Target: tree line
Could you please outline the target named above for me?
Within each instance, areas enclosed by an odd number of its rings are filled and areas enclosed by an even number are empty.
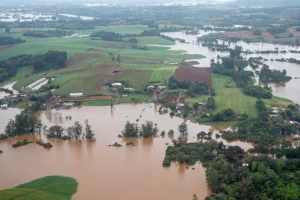
[[[262,87],[258,86],[254,84],[252,78],[254,75],[254,73],[250,71],[244,71],[244,69],[248,64],[248,62],[244,60],[241,56],[242,51],[241,47],[235,47],[235,49],[231,49],[229,57],[219,57],[218,55],[218,61],[216,64],[213,59],[211,65],[213,74],[219,74],[225,76],[231,77],[235,82],[237,86],[237,87],[242,88],[243,92],[247,95],[249,96],[253,96],[259,98],[271,99],[273,96],[271,88],[267,87],[268,86]],[[220,58],[222,62],[218,62]],[[237,69],[234,67],[237,66]]]
[[[162,165],[166,167],[171,165],[171,161],[176,161],[179,163],[185,163],[192,165],[199,161],[206,167],[206,179],[213,193],[204,199],[206,200],[243,199],[255,200],[260,199],[298,199],[300,192],[299,187],[298,172],[300,168],[300,161],[299,157],[300,147],[294,149],[290,148],[287,160],[270,158],[269,156],[265,155],[254,156],[248,157],[243,149],[237,146],[226,146],[221,142],[212,141],[208,142],[202,142],[190,143],[171,146],[167,147],[165,158]]]
[[[17,72],[18,68],[26,67],[29,66],[33,66],[34,70],[34,72],[38,72],[51,69],[57,69],[66,67],[67,56],[67,52],[63,51],[49,51],[44,54],[25,54],[12,57],[11,57],[6,60],[0,61],[0,82],[3,82],[14,76]]]
[[[67,31],[60,29],[57,29],[53,30],[48,30],[44,31],[40,30],[33,30],[25,31],[27,32],[23,33],[23,36],[40,37],[42,38],[47,37],[60,37],[72,35],[75,32],[73,31]]]
[[[9,45],[23,43],[26,41],[19,38],[18,38],[3,36],[1,37],[0,38],[0,45]]]
[[[73,125],[70,127],[66,128],[66,129],[61,126],[57,125],[52,126],[47,129],[47,127],[45,126],[43,126],[44,133],[47,135],[47,138],[56,138],[65,140],[67,139],[84,140],[95,140],[95,135],[91,128],[90,123],[89,125],[88,120],[86,120],[85,123],[85,127],[84,127],[77,121],[75,121]]]
[[[198,82],[194,83],[190,81],[182,81],[176,80],[173,76],[169,78],[168,85],[169,89],[188,89],[187,93],[189,96],[194,97],[198,94],[199,95],[208,95],[209,93],[209,87],[206,83],[202,82]]]
[[[75,121],[74,125],[66,129],[61,126],[57,125],[52,126],[48,128],[40,122],[42,121],[33,116],[31,112],[25,111],[20,114],[16,115],[14,120],[10,120],[6,126],[4,133],[0,134],[0,140],[4,140],[8,138],[22,135],[26,134],[30,134],[41,133],[42,129],[48,138],[70,139],[81,140],[85,139],[88,140],[95,140],[95,135],[90,126],[87,119],[85,123],[84,131],[82,125],[77,121]]]
[[[270,66],[264,64],[262,68],[259,73],[259,77],[262,82],[266,84],[269,83],[285,83],[291,80],[292,78],[289,76],[287,76],[287,71],[285,69],[281,71],[279,70],[272,70],[268,67]]]
[[[146,138],[154,136],[156,136],[158,132],[157,124],[153,124],[153,122],[147,121],[144,123],[139,127],[138,126],[136,123],[130,123],[128,120],[125,125],[123,132],[122,130],[122,135],[125,137],[136,137],[140,136]]]

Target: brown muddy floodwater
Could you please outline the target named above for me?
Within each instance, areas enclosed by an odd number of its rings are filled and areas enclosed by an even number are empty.
[[[63,141],[54,139],[50,140],[54,146],[52,149],[46,149],[36,144],[31,144],[15,149],[11,147],[12,143],[26,139],[33,141],[40,139],[47,140],[44,136],[28,135],[10,139],[0,142],[0,149],[4,151],[0,156],[0,189],[10,188],[37,178],[49,175],[60,175],[74,177],[79,183],[78,191],[72,198],[76,200],[114,200],[118,199],[143,200],[163,199],[168,200],[191,200],[194,193],[201,199],[203,199],[210,193],[205,176],[205,170],[199,162],[194,166],[196,170],[186,169],[186,165],[179,165],[174,162],[170,168],[162,168],[162,162],[164,158],[167,143],[172,144],[171,139],[167,137],[163,138],[159,137],[150,139],[132,139],[137,146],[126,146],[126,140],[118,137],[127,121],[133,122],[142,115],[140,123],[148,120],[158,124],[160,131],[173,129],[177,132],[177,127],[183,120],[176,117],[172,118],[168,115],[159,115],[154,105],[141,104],[137,105],[118,105],[113,111],[108,107],[90,107],[74,108],[70,110],[59,110],[45,111],[38,114],[46,126],[57,124],[64,126],[71,126],[76,119],[82,123],[88,119],[96,135],[96,142],[80,141]],[[21,111],[15,109],[0,110],[0,132],[2,132],[9,119]],[[196,141],[196,134],[201,131],[209,131],[210,127],[188,122],[189,133],[189,142]],[[120,148],[107,146],[115,142],[122,144]],[[252,144],[241,143],[245,149],[249,149]],[[72,116],[72,120],[64,120],[66,116]]]

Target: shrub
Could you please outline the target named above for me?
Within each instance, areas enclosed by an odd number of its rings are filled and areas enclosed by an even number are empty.
[[[171,164],[170,160],[165,158],[163,162],[163,167],[169,167]]]

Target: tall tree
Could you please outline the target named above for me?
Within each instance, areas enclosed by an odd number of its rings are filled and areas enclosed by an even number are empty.
[[[178,127],[178,130],[181,136],[187,136],[188,134],[188,128],[186,123],[185,122],[181,123]]]
[[[95,135],[91,129],[91,127],[88,123],[88,120],[86,120],[85,123],[85,138],[88,140],[95,140],[95,136],[94,138]]]

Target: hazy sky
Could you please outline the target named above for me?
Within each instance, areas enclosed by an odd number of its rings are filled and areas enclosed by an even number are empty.
[[[18,3],[19,5],[30,4],[32,3],[37,4],[41,4],[50,3],[48,4],[55,3],[67,3],[65,2],[77,4],[79,3],[84,4],[90,3],[109,4],[117,3],[120,4],[141,3],[150,4],[158,4],[174,2],[196,2],[200,3],[207,2],[222,2],[235,1],[233,0],[182,0],[184,1],[180,0],[25,0],[27,1],[21,0],[0,0],[0,4],[4,4],[9,5]]]

